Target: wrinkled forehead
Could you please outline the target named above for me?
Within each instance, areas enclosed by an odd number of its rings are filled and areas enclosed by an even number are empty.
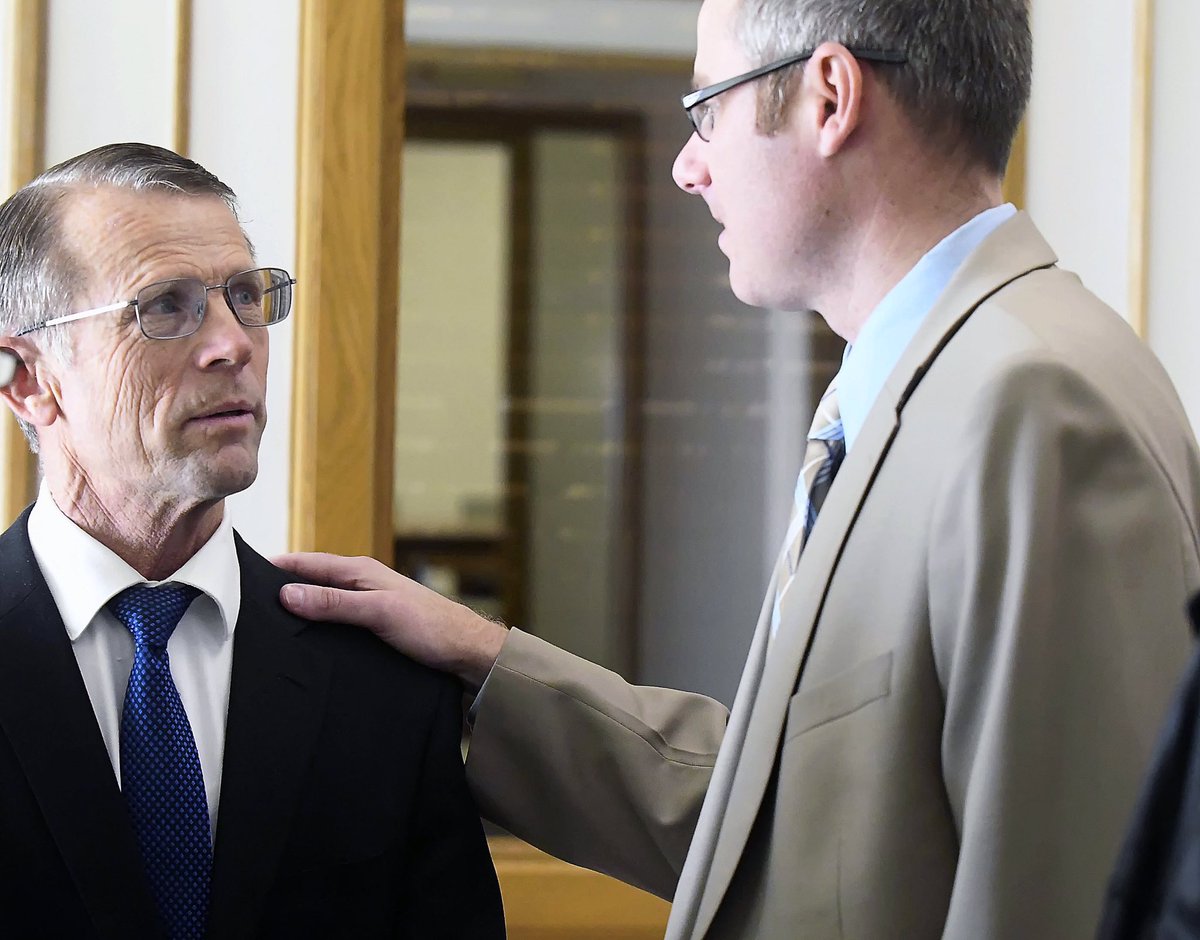
[[[175,277],[196,276],[210,284],[254,265],[252,248],[231,208],[216,195],[191,195],[165,191],[136,191],[107,187],[74,190],[66,194],[60,206],[60,225],[64,246],[80,270],[80,288],[134,289],[152,281]]]

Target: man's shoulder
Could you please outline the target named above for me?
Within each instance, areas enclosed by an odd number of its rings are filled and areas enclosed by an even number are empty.
[[[31,506],[26,508],[9,527],[0,532],[0,617],[37,587],[45,583],[37,564],[30,541],[28,523]]]
[[[278,597],[283,586],[303,579],[276,567],[235,534],[241,578],[243,604],[237,628],[260,629],[264,618],[273,621],[268,628],[287,632],[333,667],[334,673],[342,681],[360,685],[364,690],[371,686],[383,686],[408,693],[435,696],[456,682],[451,677],[426,667],[396,651],[365,629],[342,623],[317,622],[298,617],[283,608]]]
[[[952,441],[958,453],[990,452],[990,444],[1038,431],[1045,441],[1079,450],[1085,443],[1110,458],[1138,456],[1141,465],[1157,479],[1163,472],[1190,493],[1200,468],[1193,434],[1179,396],[1161,363],[1127,323],[1070,272],[1049,268],[1024,275],[986,298],[947,340],[923,377],[907,416],[909,425],[921,424],[943,446]],[[989,445],[975,451],[965,445],[969,440]]]
[[[1149,398],[1159,405],[1167,403],[1174,419],[1183,419],[1176,392],[1162,365],[1128,323],[1072,273],[1055,267],[1032,272],[1003,287],[979,306],[938,357],[941,365],[955,371],[964,385],[983,387],[998,381],[1003,383],[1030,371],[1055,373],[1081,381],[1115,404],[1127,399]]]

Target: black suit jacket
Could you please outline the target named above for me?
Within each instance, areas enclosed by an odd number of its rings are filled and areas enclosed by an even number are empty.
[[[1182,940],[1200,937],[1200,650],[1196,651],[1165,722],[1162,734],[1111,883],[1099,935],[1104,940]],[[1200,595],[1191,604],[1192,625],[1200,631]]]
[[[460,754],[460,692],[453,682],[393,652],[363,630],[303,621],[284,611],[276,598],[287,577],[237,539],[242,581],[241,611],[236,627],[208,928],[209,937],[338,937],[487,938],[504,936],[500,895],[480,822],[466,787]],[[161,935],[134,833],[62,620],[31,552],[25,515],[0,537],[0,935],[75,938],[149,938]]]

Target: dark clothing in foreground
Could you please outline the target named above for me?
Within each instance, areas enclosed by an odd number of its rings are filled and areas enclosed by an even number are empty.
[[[235,637],[208,925],[210,937],[498,938],[505,936],[500,894],[482,828],[466,786],[460,753],[460,691],[454,682],[401,657],[363,630],[303,621],[282,610],[277,597],[287,577],[237,539],[243,597]],[[26,514],[0,537],[0,935],[84,938],[150,938],[162,935],[132,826],[64,625],[29,545]]]
[[[1170,711],[1110,887],[1099,937],[1103,940],[1181,940],[1200,937],[1200,649],[1192,659]],[[1195,597],[1190,608],[1194,628],[1200,632],[1200,596]]]

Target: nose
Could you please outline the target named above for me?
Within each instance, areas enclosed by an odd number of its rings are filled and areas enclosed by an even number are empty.
[[[251,360],[256,348],[256,340],[251,336],[252,332],[265,332],[260,329],[254,330],[243,325],[233,313],[221,291],[210,291],[203,322],[196,335],[200,341],[198,345],[199,364],[202,368],[243,367]]]
[[[706,162],[703,158],[702,151],[704,144],[697,133],[693,133],[682,147],[673,164],[672,175],[677,186],[685,192],[695,195],[702,195],[712,182]]]

